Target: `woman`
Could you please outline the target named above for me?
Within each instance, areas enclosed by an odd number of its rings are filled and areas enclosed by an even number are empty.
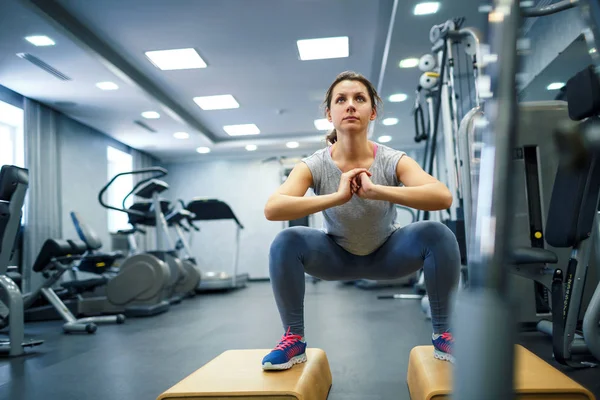
[[[404,153],[370,141],[367,136],[369,123],[375,120],[381,100],[372,84],[362,75],[352,72],[344,72],[335,79],[326,94],[326,116],[335,128],[326,138],[331,145],[314,153],[295,166],[288,178],[269,199],[264,210],[267,219],[273,221],[293,220],[322,211],[324,218],[324,230],[299,226],[285,229],[279,233],[272,243],[269,257],[272,288],[285,332],[280,342],[262,361],[263,370],[290,369],[294,364],[306,361],[303,310],[305,287],[305,272],[322,280],[393,279],[408,275],[423,267],[426,287],[430,300],[433,329],[432,340],[435,358],[452,361],[452,336],[448,331],[449,300],[458,283],[460,270],[460,254],[456,237],[444,224],[430,221],[415,222],[404,227],[397,226],[395,204],[430,211],[450,208],[452,195],[444,184],[428,174],[413,160]],[[310,186],[317,196],[304,196]]]

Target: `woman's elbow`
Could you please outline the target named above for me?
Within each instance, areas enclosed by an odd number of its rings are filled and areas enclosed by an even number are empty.
[[[263,210],[265,218],[270,221],[278,221],[281,219],[280,218],[277,214],[277,206],[273,198],[270,198],[265,205],[264,210]]]
[[[442,196],[441,202],[442,206],[441,209],[448,209],[452,206],[453,202],[453,197],[450,191],[448,189]]]
[[[274,221],[274,217],[273,208],[269,203],[267,203],[264,208],[264,215],[266,219],[270,221]]]

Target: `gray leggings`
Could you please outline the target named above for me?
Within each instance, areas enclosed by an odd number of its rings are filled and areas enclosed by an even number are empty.
[[[284,229],[276,237],[271,246],[269,258],[270,277],[276,303],[285,331],[290,326],[290,332],[304,336],[304,316],[305,272],[324,281],[368,279],[378,280],[393,279],[408,275],[423,267],[426,287],[429,296],[434,333],[444,333],[448,328],[449,297],[457,287],[460,273],[460,253],[456,238],[450,229],[442,223],[430,221],[423,221],[410,224],[395,231],[382,246],[369,255],[359,256],[351,254],[335,243],[332,238],[320,230],[301,226]]]

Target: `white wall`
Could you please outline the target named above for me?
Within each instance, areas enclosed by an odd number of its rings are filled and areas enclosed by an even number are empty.
[[[169,173],[165,178],[171,188],[163,195],[172,201],[182,198],[186,203],[195,197],[217,198],[227,203],[244,226],[240,238],[239,270],[250,274],[251,278],[268,278],[268,255],[270,244],[276,235],[282,228],[282,223],[267,221],[262,210],[268,198],[279,183],[279,165],[276,161],[262,164],[260,160],[245,160],[243,161],[220,161],[201,163],[186,163],[165,165]],[[231,271],[234,253],[236,225],[232,220],[222,221],[197,221],[202,231],[194,234],[192,245],[193,256],[197,258],[203,270]]]

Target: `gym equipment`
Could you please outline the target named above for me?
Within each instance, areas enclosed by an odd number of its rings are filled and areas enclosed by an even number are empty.
[[[229,274],[225,272],[203,272],[201,281],[196,290],[197,292],[216,291],[242,288],[246,286],[249,277],[247,273],[238,273],[238,268],[240,241],[240,235],[241,231],[244,227],[237,218],[229,205],[222,201],[217,199],[212,199],[194,198],[187,204],[186,209],[194,215],[192,221],[220,220],[231,219],[236,223],[236,241],[233,265],[233,272]]]
[[[74,299],[65,299],[64,302],[73,308],[79,315],[88,315],[111,314],[124,312],[130,316],[155,315],[146,313],[136,309],[127,309],[119,304],[115,304],[107,297],[106,290],[107,284],[119,275],[121,266],[115,266],[119,261],[125,259],[121,252],[103,253],[96,251],[102,247],[102,243],[95,231],[88,225],[78,213],[72,211],[71,216],[79,236],[88,249],[82,256],[82,261],[76,264],[62,280],[61,285],[64,289],[67,289]],[[28,312],[30,320],[44,319],[43,315],[39,315],[40,309]],[[146,311],[160,313],[160,307],[157,311],[151,309]]]
[[[453,397],[463,399],[509,399],[515,396],[515,350],[516,328],[514,308],[509,299],[508,275],[510,270],[505,266],[511,262],[510,247],[510,224],[514,211],[514,199],[511,179],[514,175],[515,164],[511,161],[511,154],[517,139],[518,111],[516,96],[518,62],[517,43],[521,22],[520,2],[513,0],[502,1],[495,0],[488,15],[490,52],[495,56],[478,59],[485,74],[482,79],[490,84],[485,90],[487,116],[482,131],[480,175],[476,209],[473,210],[473,245],[469,247],[468,259],[471,269],[480,272],[476,280],[470,276],[469,287],[458,295],[453,322],[455,342],[454,353],[456,361],[453,371]],[[551,388],[558,383],[553,381],[546,384]]]
[[[169,300],[173,294],[174,286],[169,266],[164,259],[169,257],[164,253],[155,253],[150,252],[136,254],[125,259],[119,266],[119,273],[108,281],[106,287],[106,299],[97,298],[101,304],[97,309],[103,309],[110,306],[122,309],[126,316],[151,316],[167,311],[170,306]],[[155,219],[164,221],[164,217],[161,211],[160,202],[158,195],[169,187],[166,183],[155,178],[168,174],[163,168],[154,167],[133,171],[120,173],[114,176],[100,191],[98,197],[99,203],[105,208],[127,213],[128,215],[146,218],[148,214],[135,210],[115,207],[105,203],[103,196],[108,189],[120,176],[150,173],[152,177],[140,181],[132,191],[142,198],[151,198],[154,205]],[[161,235],[157,234],[157,247],[162,249],[162,240]],[[93,299],[84,299],[88,302]]]
[[[544,228],[547,211],[550,205],[556,172],[559,166],[558,152],[553,142],[547,139],[549,135],[562,121],[569,120],[567,103],[563,101],[521,102],[518,107],[518,132],[511,159],[514,168],[512,193],[514,204],[514,212],[511,218],[510,243],[511,247],[533,247],[542,249],[546,248],[556,254],[559,264],[566,265],[570,256],[568,249],[552,247],[545,239]],[[479,167],[481,160],[481,127],[485,126],[485,117],[480,108],[476,107],[467,113],[460,126],[459,133],[459,157],[461,166],[463,202],[466,226],[472,226],[473,211],[477,209],[477,193],[479,182]],[[539,321],[550,316],[550,291],[538,282],[515,275],[509,276],[512,297],[519,300],[519,308],[516,312],[521,329],[529,330],[535,329]],[[479,270],[470,267],[469,274],[473,280],[480,280]],[[470,247],[474,241],[472,229],[466,229],[467,242]],[[597,279],[592,270],[587,282],[597,283]],[[589,296],[585,294],[586,302]]]
[[[58,282],[64,273],[72,268],[75,261],[79,260],[86,251],[87,247],[83,242],[68,240],[47,239],[43,245],[33,265],[33,271],[43,274],[46,279],[36,290],[23,296],[23,302],[25,310],[29,309],[32,304],[37,300],[41,293],[66,322],[63,326],[64,333],[80,332],[95,333],[97,329],[97,324],[103,324],[116,323],[120,324],[125,322],[125,316],[121,314],[110,316],[106,316],[92,317],[76,319],[51,286]],[[3,325],[2,320],[0,317],[0,325]],[[19,281],[21,277],[16,277]]]
[[[43,344],[42,340],[25,339],[24,332],[24,312],[23,297],[19,288],[13,280],[7,276],[8,263],[11,258],[20,225],[25,196],[28,188],[28,170],[16,166],[4,165],[0,170],[0,312],[8,313],[9,335],[8,340],[0,340],[0,353],[10,356],[18,356],[24,354],[26,348],[37,346]]]
[[[415,105],[413,111],[415,127],[415,143],[425,142],[422,163],[423,169],[446,184],[453,196],[454,200],[450,208],[432,213],[428,211],[417,210],[416,220],[434,220],[444,223],[456,235],[461,255],[461,278],[467,280],[467,241],[461,184],[462,180],[458,152],[459,121],[463,116],[463,108],[467,103],[479,106],[482,100],[478,79],[481,74],[480,60],[484,57],[480,42],[481,35],[475,28],[463,27],[464,18],[457,18],[431,28],[429,38],[432,45],[432,54],[424,54],[419,61],[419,68],[422,72],[416,92]],[[466,57],[466,66],[472,65],[472,82],[467,73],[467,83],[468,95],[457,94],[465,86],[454,76],[457,69],[460,77],[461,54]],[[406,299],[421,299],[422,296],[399,294],[382,296],[379,298]],[[428,126],[425,125],[424,108],[422,101],[423,95],[427,104]],[[414,288],[419,293],[424,292],[424,286],[420,284]],[[437,147],[441,143],[444,151],[437,152]],[[437,138],[441,128],[443,137]]]
[[[518,274],[541,283],[552,292],[552,322],[540,321],[537,329],[553,335],[553,347],[555,360],[565,365],[578,366],[571,361],[571,353],[584,353],[588,350],[583,340],[575,338],[575,330],[577,323],[585,285],[588,277],[587,272],[592,240],[588,240],[592,235],[595,226],[600,194],[600,162],[598,157],[590,160],[585,167],[574,170],[565,163],[560,164],[556,173],[546,224],[546,241],[557,248],[568,248],[571,253],[568,263],[564,268],[548,266],[558,262],[558,257],[554,252],[538,247],[522,247],[513,249],[512,262]],[[583,339],[600,344],[600,336],[593,335]],[[593,320],[600,321],[600,314],[589,316]],[[600,353],[595,356],[600,360]]]
[[[598,209],[600,201],[600,152],[592,152],[585,156],[576,158],[576,164],[569,154],[558,167],[547,218],[546,241],[556,247],[571,250],[565,269],[548,267],[547,263],[556,263],[557,259],[555,253],[536,249],[534,254],[530,249],[519,249],[522,257],[530,258],[529,262],[538,264],[537,269],[523,268],[520,273],[545,285],[552,292],[552,321],[540,321],[538,325],[539,330],[552,336],[554,357],[561,364],[577,367],[595,365],[588,362],[578,363],[571,359],[574,354],[591,354],[600,361],[600,303],[594,303],[600,299],[592,297],[589,305],[582,307],[585,286],[590,286],[593,291],[600,292],[600,283],[590,279],[589,268],[589,260],[599,233]],[[559,132],[559,142],[561,144],[560,133],[566,131],[583,131],[597,123],[597,116],[600,112],[600,103],[597,99],[600,94],[600,79],[592,68],[588,67],[569,80],[566,88],[569,116],[571,120],[584,122],[565,122],[556,128]],[[582,309],[585,310],[583,332],[575,333]]]
[[[292,368],[284,371],[270,372],[264,372],[261,367],[261,359],[271,350],[232,350],[224,352],[190,375],[160,395],[156,400],[203,399],[237,400],[252,399],[267,399],[326,400],[332,384],[332,377],[328,360],[326,354],[323,350],[315,348],[307,348],[307,362],[296,365]]]
[[[82,217],[76,212],[72,211],[70,214],[71,218],[79,237],[87,246],[86,252],[82,256],[77,266],[77,270],[100,274],[107,272],[115,272],[113,266],[117,260],[124,258],[124,254],[118,251],[107,253],[99,251],[104,245],[96,233],[91,230],[83,221]]]
[[[553,4],[540,7],[524,8],[521,11],[523,17],[535,17],[546,16],[563,11],[576,7],[580,4],[578,0],[562,0],[558,2]]]
[[[591,299],[591,294],[599,285],[593,268],[588,268],[589,255],[592,250],[593,240],[586,240],[597,235],[597,209],[600,184],[598,157],[589,157],[574,169],[570,163],[548,138],[547,133],[587,124],[565,123],[576,116],[586,118],[591,117],[595,107],[582,103],[582,98],[595,98],[584,94],[592,88],[600,88],[600,84],[592,82],[596,75],[589,76],[577,85],[578,79],[569,80],[567,103],[560,101],[525,103],[519,104],[519,127],[512,159],[515,169],[512,179],[514,184],[512,196],[516,205],[510,235],[512,271],[537,283],[544,291],[536,290],[535,302],[529,301],[524,292],[515,296],[521,285],[510,284],[513,297],[520,299],[519,321],[533,322],[538,330],[553,336],[554,355],[557,362],[575,367],[592,365],[575,363],[571,359],[572,354],[591,354],[588,348],[597,349],[600,345],[600,332],[584,334],[574,332],[579,320],[600,321],[598,307]],[[485,116],[475,107],[461,123],[461,161],[464,177],[475,176],[473,180],[464,178],[463,186],[465,210],[471,210],[472,187],[478,188],[477,167],[479,157],[471,146],[479,141],[475,127]],[[477,270],[472,270],[472,277],[476,282],[479,278]],[[594,356],[600,360],[600,353],[596,352]],[[467,223],[471,222],[467,211]],[[544,221],[547,225],[544,236]],[[552,317],[552,322],[543,318]]]
[[[592,393],[562,372],[546,363],[534,354],[520,345],[515,345],[515,351],[516,357],[515,394],[520,399],[527,399],[586,400],[595,400]],[[452,393],[452,368],[450,363],[437,360],[432,357],[433,346],[417,346],[411,350],[407,379],[411,400],[438,400],[456,398]]]
[[[597,76],[594,65],[589,65],[567,81],[565,88],[567,97],[569,102],[569,116],[572,120],[581,121],[587,118],[596,118],[600,111],[600,80]],[[600,152],[600,138],[598,126],[595,124],[580,124],[578,125],[566,126],[559,129],[555,136],[559,147],[566,153],[569,159],[569,164],[575,167],[581,166],[587,159]]]
[[[462,116],[463,103],[467,100],[478,106],[481,102],[477,79],[481,72],[477,60],[481,60],[480,35],[474,28],[463,27],[464,19],[459,18],[431,27],[429,38],[432,44],[432,54],[427,54],[420,58],[419,67],[423,73],[419,81],[414,113],[417,134],[415,138],[416,143],[425,140],[423,166],[430,175],[438,176],[446,183],[455,200],[448,211],[448,219],[440,215],[440,220],[447,224],[455,233],[460,241],[462,259],[466,256],[462,237],[464,230],[462,212],[460,183],[461,179],[457,154],[459,121]],[[467,65],[473,65],[473,87],[474,97],[470,94],[471,86],[469,79],[469,96],[457,96],[460,83],[455,78],[455,69],[460,70],[460,56],[459,45],[467,58]],[[429,112],[429,128],[426,134],[420,95],[424,90]],[[442,154],[436,154],[440,126],[442,130],[444,150]],[[430,212],[418,212],[418,220],[430,218]],[[461,98],[461,104],[457,103],[457,98]],[[443,172],[440,177],[437,168]]]

